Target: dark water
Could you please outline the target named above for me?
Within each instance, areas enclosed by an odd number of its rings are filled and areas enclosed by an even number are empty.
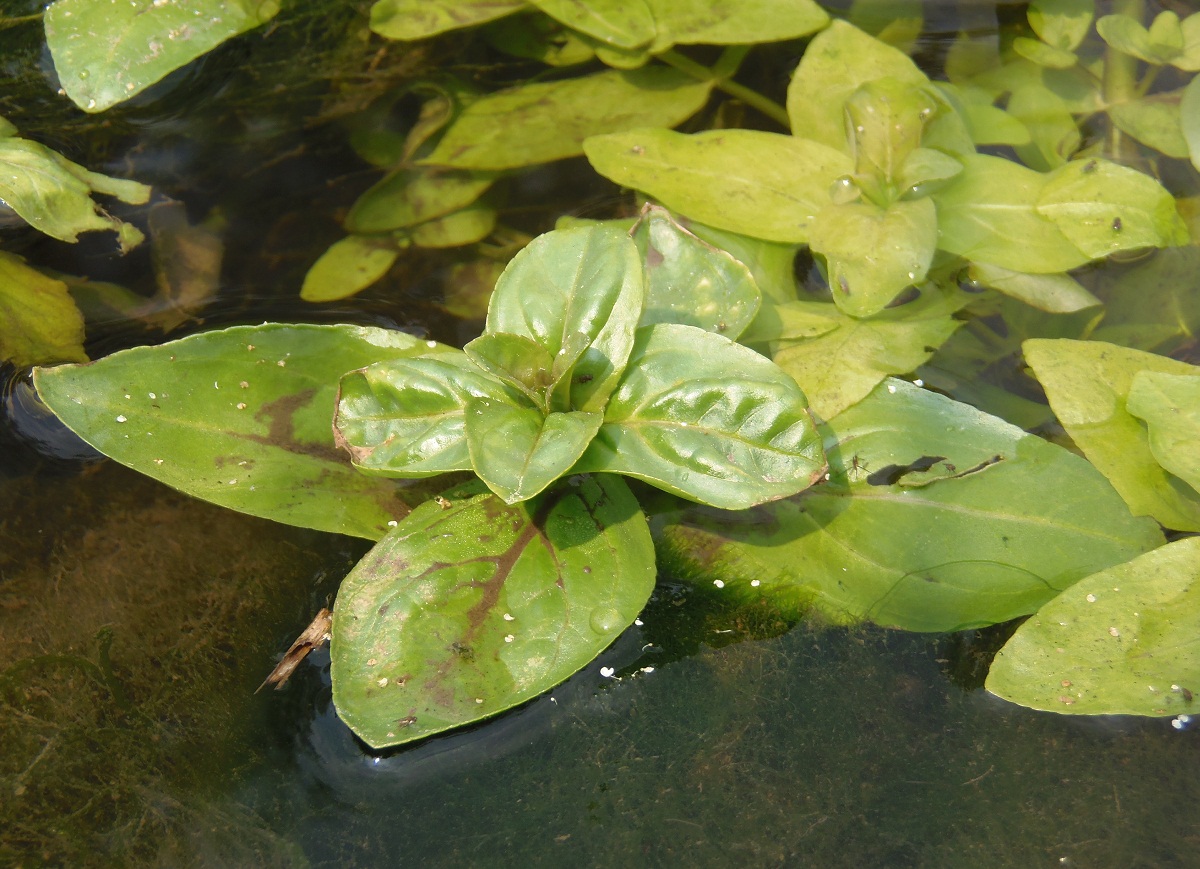
[[[320,866],[975,866],[1184,867],[1200,865],[1200,758],[1196,732],[1162,720],[1069,718],[1007,706],[976,687],[1003,629],[948,638],[782,623],[767,610],[734,608],[663,578],[642,620],[582,673],[527,706],[485,724],[391,753],[371,754],[341,725],[331,707],[326,655],[312,655],[284,691],[253,693],[277,657],[335,590],[366,544],[248,518],[195,502],[88,454],[40,418],[15,379],[8,388],[0,454],[0,862],[13,865]],[[28,130],[39,115],[46,140],[96,168],[131,172],[185,205],[193,222],[222,214],[222,286],[172,328],[113,317],[92,322],[91,354],[211,327],[266,318],[381,323],[460,343],[479,325],[446,314],[444,280],[463,252],[413,254],[386,283],[346,303],[309,307],[294,300],[304,271],[318,252],[342,234],[334,216],[377,176],[345,148],[345,118],[377,96],[436,65],[486,83],[521,70],[498,70],[478,46],[393,50],[371,70],[338,39],[362,24],[351,11],[299,12],[283,38],[226,47],[101,124],[45,97],[37,39],[4,62],[28,71],[0,111]],[[564,211],[606,217],[623,200],[569,161],[513,182],[506,221],[528,233],[543,231]],[[16,228],[2,240],[35,262],[155,291],[148,252],[117,259],[99,239],[68,247]],[[990,5],[936,5],[947,21],[988,20]],[[784,47],[761,62],[764,76],[793,62],[798,49]],[[412,107],[398,101],[394,121],[401,126]],[[329,78],[353,84],[334,94]]]

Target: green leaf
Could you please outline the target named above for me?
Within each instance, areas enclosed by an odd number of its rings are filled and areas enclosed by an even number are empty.
[[[353,235],[336,242],[322,254],[306,274],[300,293],[302,299],[309,302],[322,302],[338,300],[354,295],[379,280],[389,271],[399,254],[399,247],[396,241],[387,237]]]
[[[495,181],[496,173],[417,167],[405,167],[387,175],[359,197],[351,208],[345,220],[346,229],[353,233],[374,233],[412,227],[462,209],[476,201]]]
[[[1192,72],[1200,71],[1200,13],[1194,13],[1181,21],[1181,28],[1183,39],[1183,47],[1182,54],[1171,61],[1172,65],[1182,70]]]
[[[1187,144],[1188,154],[1194,167],[1200,170],[1200,75],[1192,79],[1184,90],[1180,105],[1180,114],[1181,130]]]
[[[1095,0],[1032,0],[1027,14],[1029,22],[1033,29],[1044,42],[1056,48],[1071,51],[1077,48],[1086,36],[1093,20]]]
[[[1200,688],[1200,588],[1195,581],[1200,567],[1200,537],[1180,540],[1081,580],[1041,609],[1018,629],[994,660],[985,685],[988,690],[1012,702],[1037,709],[1071,714],[1124,714],[1166,716],[1197,711],[1192,693]]]
[[[1106,43],[1119,51],[1155,65],[1167,64],[1181,55],[1183,47],[1183,35],[1178,16],[1169,10],[1159,14],[1148,29],[1131,16],[1117,14],[1103,16],[1096,21],[1096,30]]]
[[[894,202],[885,209],[870,203],[829,204],[818,213],[811,230],[809,243],[813,251],[826,257],[829,282],[835,302],[843,312],[856,317],[866,317],[879,312],[907,287],[924,280],[938,243],[938,222],[936,208],[929,198]]]
[[[123,248],[135,246],[142,239],[139,231],[108,214],[90,198],[93,192],[110,195],[128,204],[144,204],[149,198],[150,188],[137,182],[112,178],[89,171],[40,144],[23,138],[11,136],[0,139],[0,199],[37,230],[61,241],[75,242],[79,233],[96,230],[110,230],[118,232]]]
[[[1044,388],[1056,416],[1088,459],[1104,474],[1136,514],[1152,516],[1169,529],[1200,532],[1200,495],[1161,468],[1151,451],[1145,428],[1125,407],[1135,375],[1142,371],[1193,376],[1197,368],[1165,357],[1095,341],[1059,340],[1028,340],[1024,346],[1026,359]]]
[[[466,434],[472,465],[476,473],[492,491],[509,504],[524,501],[541,493],[546,487],[570,471],[599,430],[602,420],[600,413],[568,412],[545,413],[537,408],[478,398],[467,403]]]
[[[1044,42],[1026,37],[1018,37],[1013,40],[1012,49],[1019,55],[1040,66],[1055,69],[1068,69],[1074,67],[1078,60],[1077,56],[1070,50],[1055,47]]]
[[[1076,160],[1049,175],[1037,201],[1037,213],[1051,219],[1072,243],[1091,258],[1096,259],[1121,251],[1188,244],[1190,239],[1187,228],[1176,209],[1174,198],[1153,178],[1130,168],[1104,160]]]
[[[536,697],[583,667],[613,641],[637,616],[655,586],[654,552],[644,517],[627,486],[616,477],[583,478],[532,501],[508,507],[493,494],[471,495],[479,489],[451,494],[448,508],[431,502],[419,508],[366,556],[342,582],[334,609],[330,655],[334,703],[340,716],[360,738],[376,749],[402,744],[494,715]]]
[[[1098,306],[1102,303],[1077,281],[1065,274],[1049,274],[1033,275],[1014,271],[997,266],[973,262],[969,268],[969,279],[982,286],[993,289],[1045,311],[1053,313],[1068,313]]]
[[[476,243],[488,237],[495,228],[497,216],[494,208],[480,203],[476,203],[461,210],[419,225],[411,230],[410,235],[413,243],[419,247],[431,249],[458,247]]]
[[[787,111],[792,123],[793,134],[843,152],[850,150],[843,110],[848,98],[864,84],[886,78],[918,88],[929,83],[928,77],[902,52],[842,21],[835,20],[811,41],[789,85],[787,97]]]
[[[756,317],[761,301],[761,294],[748,268],[728,253],[706,243],[674,221],[666,209],[648,205],[632,236],[642,256],[647,282],[645,307],[639,325],[659,323],[680,323],[719,333],[735,341]]]
[[[1183,159],[1189,158],[1189,146],[1182,130],[1181,107],[1177,99],[1167,101],[1156,95],[1113,105],[1107,110],[1114,125],[1124,133],[1172,158]]]
[[[587,62],[595,56],[595,52],[587,40],[544,15],[535,13],[504,18],[486,29],[485,36],[491,45],[510,55],[532,59],[553,66],[569,66]]]
[[[495,170],[523,167],[579,155],[587,137],[642,126],[671,127],[690,117],[706,103],[714,83],[698,81],[672,68],[659,66],[627,72],[607,71],[579,78],[526,84],[473,101],[451,124],[431,154],[422,163],[466,169]]]
[[[889,380],[822,429],[830,461],[830,481],[799,496],[740,515],[694,509],[664,520],[657,538],[665,569],[725,585],[722,594],[748,600],[768,599],[788,612],[813,608],[836,622],[871,621],[908,630],[949,631],[1002,622],[1033,611],[1080,578],[1162,544],[1162,537],[1153,521],[1133,518],[1105,480],[1085,461],[1066,450],[962,404],[898,380]]]
[[[426,343],[403,333],[367,327],[266,324],[201,333],[158,346],[127,349],[87,365],[35,369],[34,381],[41,398],[67,426],[105,455],[188,494],[236,510],[290,524],[373,539],[383,536],[388,522],[408,514],[403,491],[390,481],[372,479],[356,471],[335,447],[331,429],[337,380],[342,373],[378,360],[431,352]]]
[[[717,228],[682,218],[682,225],[710,244],[727,252],[749,269],[758,288],[765,298],[781,302],[792,301],[796,296],[795,261],[798,245],[773,242]]]
[[[914,199],[922,197],[962,172],[962,163],[957,159],[934,149],[924,148],[916,148],[909,153],[901,165],[895,182],[904,199]]]
[[[84,331],[83,316],[73,302],[66,283],[52,278],[26,265],[24,258],[0,250],[0,362],[8,362],[19,368],[57,362],[86,362],[88,357],[83,349]]]
[[[859,319],[836,313],[835,328],[812,338],[781,343],[774,353],[774,361],[797,381],[808,398],[813,410],[823,419],[830,419],[867,396],[887,375],[911,372],[930,358],[933,352],[963,324],[952,316],[967,300],[963,294],[928,285],[918,300],[882,311],[870,318]]]
[[[529,337],[499,332],[487,332],[464,346],[464,352],[481,369],[520,390],[544,410],[549,410],[549,390],[552,385],[553,354],[544,346]]]
[[[931,194],[939,212],[939,248],[973,261],[996,265],[1015,271],[1039,274],[1064,272],[1088,262],[1089,257],[1077,248],[1049,218],[1039,213],[1038,204],[1048,177],[1007,160],[985,155],[963,157],[964,171],[943,188]]]
[[[977,145],[1024,145],[1031,141],[1030,133],[1024,124],[1002,109],[995,106],[993,95],[983,88],[967,85],[954,85],[944,82],[936,82],[935,86],[952,104],[968,129],[972,141]]]
[[[409,41],[427,38],[447,31],[474,26],[512,14],[528,7],[524,0],[377,0],[370,9],[370,29],[388,39]]]
[[[859,175],[875,176],[884,185],[896,185],[907,157],[919,147],[926,119],[932,117],[939,106],[932,94],[899,79],[885,78],[865,84],[848,97],[845,104],[846,120],[851,127],[852,151],[856,161],[855,172]]]
[[[418,478],[472,469],[465,433],[466,408],[471,399],[478,398],[500,402],[519,402],[518,393],[475,366],[464,354],[454,351],[439,353],[431,358],[396,358],[372,364],[345,375],[341,381],[334,424],[336,442],[348,451],[356,467],[386,476]]]
[[[660,324],[641,328],[626,373],[604,412],[604,425],[574,470],[578,472],[619,473],[635,477],[679,496],[728,509],[738,509],[793,494],[817,481],[826,469],[818,435],[807,412],[805,397],[795,382],[769,360],[718,335],[686,325]]]
[[[530,4],[570,28],[590,36],[604,43],[627,49],[635,49],[648,44],[653,40],[656,32],[655,20],[644,0],[534,0],[527,0]]]
[[[722,0],[648,0],[658,29],[651,50],[657,53],[675,44],[746,45],[800,38],[815,32],[827,25],[830,17],[812,0],[741,0],[735,5]]]
[[[1069,157],[1079,149],[1082,138],[1075,121],[1062,98],[1049,88],[1039,83],[1030,83],[1014,90],[1006,106],[1008,112],[1025,126],[1032,138],[1028,144],[1017,146],[1016,151],[1028,168],[1040,171],[1049,170],[1063,165]]]
[[[747,331],[739,339],[741,343],[748,344],[803,338],[811,338],[831,332],[849,319],[837,311],[836,306],[826,302],[793,300],[781,303],[767,302],[761,307],[758,315]]]
[[[524,336],[543,346],[554,360],[550,391],[566,398],[564,406],[552,406],[551,410],[601,411],[625,369],[644,302],[645,284],[638,250],[627,234],[608,226],[595,225],[548,233],[536,239],[514,257],[496,285],[488,310],[487,331]]]
[[[1094,288],[1105,304],[1107,314],[1092,337],[1098,340],[1168,355],[1192,345],[1200,331],[1200,293],[1195,292],[1195,279],[1200,270],[1200,248],[1189,246],[1162,250],[1131,268],[1101,270]]]
[[[51,52],[61,86],[76,105],[88,112],[99,112],[128,99],[232,37],[255,28],[274,17],[280,8],[279,0],[194,0],[188,3],[166,2],[159,0],[124,0],[105,4],[87,0],[57,0],[47,8],[44,17],[47,46]]]
[[[809,226],[818,212],[829,200],[829,190],[835,180],[853,170],[849,156],[809,140],[750,130],[716,130],[688,136],[661,129],[644,129],[591,138],[583,146],[595,170],[619,184],[645,192],[671,209],[714,227],[777,242],[807,242]]]
[[[1167,374],[1144,370],[1134,376],[1127,401],[1127,411],[1146,422],[1150,449],[1155,458],[1164,469],[1183,480],[1200,494],[1200,375],[1200,369],[1194,366],[1190,375]]]

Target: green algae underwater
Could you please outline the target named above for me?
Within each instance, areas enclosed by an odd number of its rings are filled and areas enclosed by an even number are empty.
[[[914,634],[840,623],[734,584],[714,586],[679,544],[638,620],[583,670],[518,710],[402,749],[370,751],[348,731],[332,707],[328,652],[314,651],[283,691],[254,693],[268,670],[368,547],[363,541],[277,525],[192,500],[90,453],[47,420],[15,376],[6,387],[0,559],[0,725],[3,741],[0,855],[12,865],[631,865],[988,865],[1189,866],[1198,845],[1193,738],[1185,719],[1053,716],[1006,704],[981,689],[989,664],[1016,624],[948,634]],[[3,246],[67,283],[88,330],[82,348],[91,358],[205,329],[272,319],[381,325],[459,346],[480,332],[487,296],[505,259],[560,217],[627,218],[635,206],[578,158],[539,152],[528,170],[472,169],[449,185],[468,215],[445,223],[408,195],[405,225],[382,236],[368,220],[380,167],[394,165],[446,93],[494,90],[533,77],[550,58],[628,64],[637,52],[592,22],[537,18],[556,4],[517,5],[483,30],[416,42],[380,41],[401,3],[283,9],[265,31],[249,30],[104,115],[72,110],[42,80],[40,27],[17,23],[0,33],[17,87],[0,101],[0,114],[92,169],[139,180],[187,205],[111,206],[119,219],[150,228],[150,243],[119,259],[90,236],[71,246],[20,228],[6,230]],[[980,307],[956,336],[920,334],[960,355],[907,357],[904,373],[1065,443],[1036,389],[1019,381],[1011,334],[1071,339],[1094,327],[1085,292],[1109,302],[1110,315],[1092,336],[1195,362],[1186,334],[1123,299],[1119,289],[1146,276],[1185,324],[1194,322],[1185,255],[1118,262],[1079,277],[1088,289],[1044,282],[1033,288],[1076,312],[1023,314],[1005,300]],[[951,64],[948,35],[974,25],[1021,34],[1026,10],[1013,4],[861,3],[829,10],[886,37],[928,65]],[[683,132],[725,125],[769,126],[772,112],[751,87],[777,96],[805,43],[759,45],[737,72]],[[353,298],[330,299],[313,259],[346,238],[365,285]],[[794,265],[806,289],[839,282],[803,253]],[[867,451],[842,458],[848,486],[880,470]],[[1053,161],[1054,115],[1020,159]],[[652,48],[681,66],[717,58],[661,41]],[[1045,47],[1072,52],[1068,30],[1033,32]],[[791,335],[778,348],[802,373],[804,345]],[[718,520],[699,512],[677,527],[698,535]],[[862,337],[849,318],[833,332],[853,348]],[[971,383],[956,358],[988,372]],[[827,408],[851,399],[814,391]],[[1003,279],[977,267],[985,286]]]

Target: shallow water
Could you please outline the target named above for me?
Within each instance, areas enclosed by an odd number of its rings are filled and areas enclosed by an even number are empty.
[[[92,455],[64,438],[10,385],[0,451],[0,626],[0,861],[16,865],[525,866],[990,866],[1185,867],[1200,864],[1200,758],[1195,730],[1163,720],[1074,718],[1033,712],[999,702],[976,685],[1003,629],[949,637],[786,624],[762,608],[725,606],[716,591],[697,592],[666,577],[641,620],[595,662],[549,694],[495,720],[398,751],[373,754],[340,723],[331,706],[326,653],[311,655],[283,691],[253,692],[290,641],[333,595],[366,543],[280,526],[197,503]],[[391,281],[347,303],[318,308],[295,301],[296,288],[313,255],[342,234],[332,215],[376,177],[350,155],[336,126],[297,127],[316,107],[334,113],[315,72],[270,114],[248,96],[286,72],[286,51],[255,65],[229,47],[165,84],[115,124],[111,171],[129,161],[137,176],[185,202],[196,222],[218,205],[226,221],[224,285],[171,334],[265,318],[382,323],[462,344],[478,325],[446,314],[442,282],[457,253],[416,255]],[[546,229],[557,213],[604,214],[618,198],[569,161],[514,185],[511,220],[530,233]],[[148,253],[117,261],[100,244],[58,245],[19,231],[4,241],[36,261],[126,283],[147,293],[153,284]],[[90,333],[92,355],[165,336],[136,322],[113,319]],[[469,65],[476,57],[389,58],[373,88],[391,87],[425,62]],[[984,3],[953,6],[954,22],[987,10]]]

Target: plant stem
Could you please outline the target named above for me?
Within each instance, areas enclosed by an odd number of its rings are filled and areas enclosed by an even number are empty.
[[[1108,45],[1105,53],[1103,87],[1104,102],[1109,105],[1130,100],[1136,97],[1138,88],[1137,75],[1137,59]],[[1143,21],[1145,9],[1145,0],[1114,0],[1112,12],[1129,18],[1139,23]],[[1122,135],[1115,125],[1110,125],[1109,131],[1110,147],[1110,155],[1115,159],[1119,159],[1122,148]]]
[[[696,62],[672,49],[658,55],[659,59],[700,81],[712,81],[717,88],[745,103],[790,130],[790,120],[785,108],[767,97],[728,78],[736,70],[727,68],[740,64],[741,58],[734,54],[729,54],[729,59],[724,55],[713,68],[706,67]],[[732,58],[736,58],[736,63],[729,63]]]

